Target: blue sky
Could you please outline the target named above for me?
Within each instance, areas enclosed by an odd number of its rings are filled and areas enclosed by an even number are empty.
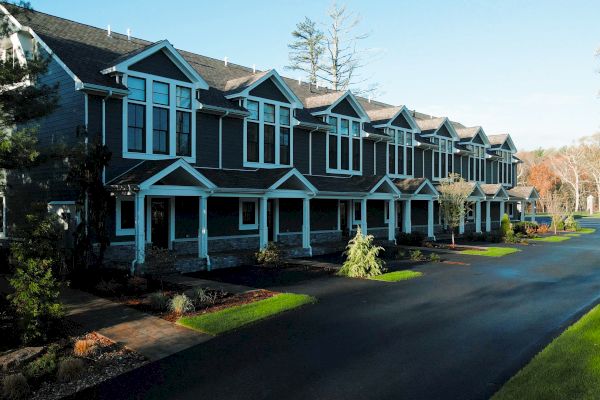
[[[470,126],[481,125],[488,134],[509,132],[520,149],[566,145],[579,138],[600,130],[600,60],[594,53],[600,46],[600,1],[431,1],[346,1],[349,9],[361,15],[360,29],[371,34],[362,45],[379,53],[363,73],[380,84],[383,92],[376,99],[456,120]],[[220,59],[227,56],[231,62],[263,69],[276,68],[280,73],[295,77],[298,73],[285,71],[291,30],[305,15],[325,23],[330,1],[305,0],[273,1],[199,1],[105,0],[98,2],[54,0],[31,0],[34,9],[103,28],[109,23],[116,33],[131,28],[134,36],[150,40],[167,39],[177,47]]]

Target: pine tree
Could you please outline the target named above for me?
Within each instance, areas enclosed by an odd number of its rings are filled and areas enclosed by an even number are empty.
[[[385,249],[380,246],[375,246],[373,243],[374,236],[370,235],[363,235],[360,227],[357,227],[356,236],[349,241],[345,254],[347,258],[338,273],[338,275],[361,278],[381,275],[385,266],[385,262],[379,258],[379,252]]]
[[[315,85],[317,82],[320,59],[324,51],[324,42],[323,44],[324,35],[322,31],[317,28],[316,23],[306,16],[304,21],[298,23],[292,34],[295,41],[287,46],[290,50],[289,58],[290,64],[286,68],[290,70],[306,72],[310,84]]]

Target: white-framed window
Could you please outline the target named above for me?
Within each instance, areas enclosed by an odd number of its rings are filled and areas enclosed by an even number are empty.
[[[239,202],[239,230],[253,230],[258,229],[258,199],[249,199],[241,198]]]
[[[353,226],[358,225],[360,225],[362,221],[362,202],[358,200],[354,201],[353,202],[352,221]]]
[[[116,197],[116,215],[115,220],[116,232],[116,236],[127,236],[135,234],[135,202],[133,198],[127,197]]]
[[[437,146],[433,151],[432,163],[433,165],[433,179],[438,180],[447,178],[453,171],[453,153],[454,145],[452,139],[437,137],[433,137],[433,143]]]
[[[388,128],[387,133],[394,140],[388,143],[387,148],[388,156],[387,169],[387,173],[394,176],[413,176],[413,169],[414,149],[412,145],[413,141],[413,133],[410,131],[394,128]]]
[[[6,199],[4,195],[0,194],[0,238],[6,238],[7,236],[7,231],[6,210],[7,210]]]
[[[195,162],[195,148],[196,138],[194,133],[196,122],[193,116],[193,87],[190,83],[152,75],[135,71],[126,76],[123,81],[128,86],[129,94],[123,101],[123,158],[158,159],[172,158],[178,156],[186,157],[188,162]]]
[[[289,104],[252,97],[245,100],[245,105],[250,114],[245,121],[245,128],[244,165],[269,168],[281,166],[290,166],[294,163],[292,158],[293,150],[292,110]]]
[[[501,153],[501,159],[498,163],[498,182],[507,185],[511,185],[513,177],[512,176],[513,172],[512,163],[512,153],[508,151],[503,150]]]
[[[324,117],[324,121],[330,125],[331,129],[327,136],[328,136],[326,144],[327,168],[327,173],[335,173],[354,174],[358,175],[362,174],[362,128],[361,121],[358,119],[335,114]]]
[[[481,145],[472,144],[467,146],[471,153],[468,158],[468,180],[472,181],[485,182],[485,147]]]

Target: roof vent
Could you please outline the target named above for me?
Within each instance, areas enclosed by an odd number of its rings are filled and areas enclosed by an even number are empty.
[[[224,65],[227,66],[228,66],[228,57],[224,57]]]
[[[298,78],[298,85],[301,86],[302,82],[302,80],[300,76]]]
[[[111,28],[110,23],[107,27],[107,36],[109,36],[110,38],[111,34]]]
[[[317,78],[316,83],[316,88],[319,89],[319,81]]]
[[[253,64],[253,74],[257,73],[256,72],[256,64]]]
[[[371,103],[372,97],[372,95],[369,95],[368,98],[368,103]]]
[[[129,28],[127,28],[127,40],[130,41],[131,39],[131,29]]]

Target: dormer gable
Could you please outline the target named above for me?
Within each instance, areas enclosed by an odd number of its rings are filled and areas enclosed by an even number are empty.
[[[397,107],[392,107],[373,110],[368,111],[368,114],[372,122],[373,127],[379,129],[383,129],[391,127],[401,128],[414,131],[415,132],[420,132],[420,130],[410,111],[404,106],[399,106]]]
[[[304,108],[301,101],[277,72],[275,69],[256,73],[227,81],[225,85],[225,97],[229,99],[244,98],[251,96],[263,98],[290,104],[295,108]]]
[[[460,138],[460,144],[473,144],[482,145],[486,147],[490,147],[490,143],[482,127],[478,126],[473,127],[457,127],[456,131]]]
[[[496,134],[494,135],[489,135],[488,138],[490,142],[491,146],[493,150],[504,150],[509,151],[512,153],[516,153],[517,151],[516,147],[509,134]]]
[[[359,119],[365,122],[370,121],[368,114],[351,91],[343,92],[334,92],[310,97],[305,100],[306,107],[310,110],[313,115],[318,116],[333,114],[343,115]]]
[[[449,138],[455,140],[459,140],[459,137],[455,129],[449,119],[445,117],[437,117],[439,118],[418,119],[416,120],[421,132],[423,137],[434,136]]]

